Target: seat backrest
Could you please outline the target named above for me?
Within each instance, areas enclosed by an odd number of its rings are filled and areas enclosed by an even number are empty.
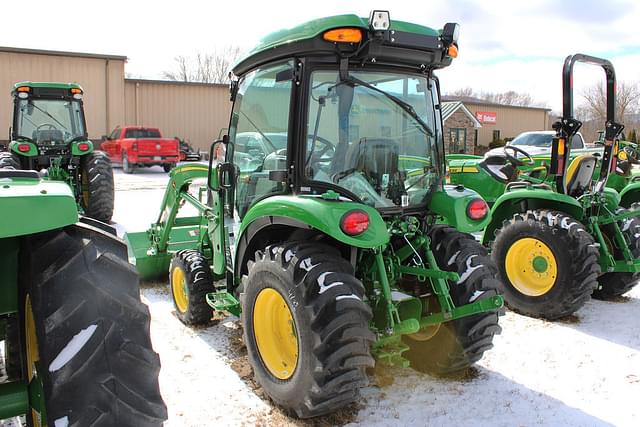
[[[64,140],[62,131],[57,129],[44,129],[42,130],[34,131],[34,139],[37,143],[50,142],[61,142]]]
[[[573,197],[577,197],[583,194],[585,190],[589,188],[591,184],[597,160],[595,156],[589,154],[585,154],[574,158],[569,165],[566,175],[566,183],[567,194]]]

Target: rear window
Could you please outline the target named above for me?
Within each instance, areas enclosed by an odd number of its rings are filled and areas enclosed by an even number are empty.
[[[125,138],[161,138],[161,134],[160,134],[159,130],[153,129],[127,129],[125,132]]]

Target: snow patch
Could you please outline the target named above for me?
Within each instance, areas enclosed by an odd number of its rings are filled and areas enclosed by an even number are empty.
[[[630,219],[625,220],[623,224],[622,231],[623,232],[627,231],[630,228],[633,218],[628,218]]]
[[[353,294],[349,295],[343,295],[336,297],[336,301],[337,301],[345,299],[354,299],[359,300],[361,299],[357,296]]]
[[[484,291],[482,291],[476,290],[469,300],[469,304],[470,303],[474,301],[484,293]]]
[[[316,266],[319,264],[312,265],[314,264],[311,264],[311,259],[309,258],[307,258],[302,261],[301,262],[299,266],[301,268],[308,272]]]
[[[458,279],[457,284],[461,284],[463,282],[475,271],[485,265],[481,264],[476,266],[471,266],[472,259],[478,256],[476,255],[471,255],[466,261],[466,268],[465,272],[461,275],[459,281]]]
[[[292,259],[294,255],[293,251],[289,249],[285,254],[285,261],[288,262]]]
[[[97,329],[97,325],[94,324],[85,329],[82,330],[71,339],[49,366],[49,371],[54,372],[60,369],[70,361],[85,345]]]
[[[320,287],[319,295],[330,289],[334,287],[344,285],[344,283],[342,282],[334,282],[327,285],[325,285],[325,279],[328,274],[333,274],[333,272],[327,272],[323,273],[318,277],[317,282]]]
[[[460,251],[458,251],[453,254],[453,255],[449,260],[447,265],[451,265],[455,262],[457,258],[460,253]]]
[[[56,419],[54,422],[54,426],[57,427],[68,427],[69,423],[68,417],[66,416],[64,416],[64,417]]]

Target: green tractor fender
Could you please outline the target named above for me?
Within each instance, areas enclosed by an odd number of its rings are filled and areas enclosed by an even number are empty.
[[[12,237],[26,235],[63,227],[78,222],[77,206],[72,190],[66,183],[41,180],[36,171],[10,170],[0,170],[0,212],[12,212],[11,219],[0,221],[0,238]]]
[[[277,233],[275,240],[284,240],[294,232],[298,230],[314,230],[348,246],[367,249],[377,248],[386,245],[389,241],[389,234],[385,223],[380,215],[374,208],[358,203],[346,201],[328,200],[317,196],[313,197],[286,195],[269,197],[257,203],[249,210],[241,223],[237,241],[235,270],[239,273],[246,263],[246,257],[252,257],[255,251],[263,248],[265,242],[274,241],[273,233]],[[365,212],[369,218],[369,225],[366,231],[356,236],[351,236],[344,233],[341,228],[341,221],[345,214],[354,210]]]
[[[94,151],[93,143],[89,140],[83,140],[79,141],[75,141],[70,144],[71,152],[72,156],[83,156],[88,154]]]
[[[575,198],[549,190],[531,187],[526,189],[521,189],[507,192],[497,199],[491,210],[491,217],[483,235],[482,242],[485,246],[492,241],[496,230],[502,226],[503,221],[507,220],[517,213],[533,209],[547,209],[564,212],[576,219],[581,220],[584,215],[584,210],[581,205]]]
[[[620,192],[620,206],[628,208],[634,203],[640,201],[640,181],[632,182],[625,186]]]
[[[14,153],[20,156],[33,157],[38,155],[38,150],[36,144],[32,142],[24,140],[17,140],[10,142],[8,147],[9,151]],[[28,147],[28,149],[25,148]]]
[[[438,191],[433,194],[430,204],[430,209],[443,218],[443,222],[463,232],[475,232],[483,230],[491,220],[489,214],[478,220],[474,220],[469,217],[467,210],[471,202],[478,199],[484,199],[475,191],[460,185],[443,185],[443,191]]]

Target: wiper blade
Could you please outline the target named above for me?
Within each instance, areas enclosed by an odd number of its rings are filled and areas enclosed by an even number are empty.
[[[64,130],[68,130],[66,126],[53,116],[49,113],[36,105],[33,102],[32,105],[40,111],[42,112],[58,123]]]
[[[434,138],[434,132],[427,123],[422,120],[415,110],[412,105],[397,97],[369,83],[354,77],[350,76],[340,82],[343,83],[350,83],[368,88],[382,94],[402,108],[406,112],[421,125],[427,135]]]

